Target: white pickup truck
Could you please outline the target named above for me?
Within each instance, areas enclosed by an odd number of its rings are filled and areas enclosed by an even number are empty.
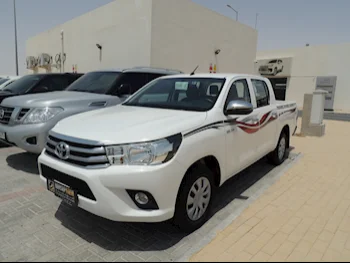
[[[276,101],[270,81],[260,76],[225,74],[193,74],[163,77],[149,83],[121,105],[77,115],[60,121],[50,133],[46,147],[38,159],[40,175],[47,188],[68,203],[100,216],[114,221],[131,222],[159,222],[171,219],[184,230],[191,231],[200,227],[207,221],[215,191],[219,187],[230,178],[266,155],[276,165],[282,164],[287,155],[291,136],[295,133],[297,125],[297,105],[293,102],[282,102]]]

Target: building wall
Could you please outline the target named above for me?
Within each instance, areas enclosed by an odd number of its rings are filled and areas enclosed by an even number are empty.
[[[65,63],[65,71],[72,72],[72,64],[78,64],[78,72],[85,72],[98,69],[119,68],[130,67],[135,65],[150,66],[151,32],[151,22],[152,0],[118,0],[94,10],[64,24],[29,39],[26,46],[26,55],[36,57],[41,53],[49,53],[54,59],[56,54],[61,52],[61,42],[60,33],[63,28],[65,39],[65,53],[68,55]],[[100,61],[100,53],[95,44],[102,44],[102,61]],[[53,68],[53,72],[60,70]],[[34,71],[28,71],[29,74]]]
[[[349,74],[348,65],[348,61],[350,61],[350,43],[345,44],[335,45],[312,46],[295,49],[264,51],[259,51],[257,55],[257,60],[268,58],[284,57],[289,56],[293,57],[291,74],[287,91],[287,100],[293,100],[297,101],[299,107],[302,107],[305,93],[309,93],[314,91],[316,87],[316,77],[321,76],[337,76],[337,83],[335,95],[334,106],[334,111],[350,111],[350,105],[349,101],[350,95],[350,86],[348,78]]]
[[[60,31],[64,29],[65,39],[65,51],[67,58],[65,65],[65,71],[72,72],[72,66],[76,64],[79,72],[86,72],[97,69],[122,68],[137,66],[147,66],[171,68],[190,72],[199,64],[198,72],[208,72],[210,63],[217,64],[217,72],[253,73],[257,44],[257,31],[251,28],[203,7],[189,0],[117,0],[109,4],[101,7],[55,28],[27,40],[27,56],[37,56],[41,53],[47,53],[54,57],[61,52]],[[96,45],[97,43],[103,46],[102,60],[100,63],[100,53]],[[214,51],[221,48],[221,53],[215,57]],[[53,72],[60,70],[53,68]]]
[[[219,72],[253,73],[257,47],[257,31],[251,28],[203,7],[189,0],[153,0],[152,27],[151,65],[155,67],[167,67],[179,69],[185,72],[190,72],[199,64],[198,72],[208,72],[210,63],[217,64],[217,71]],[[221,49],[221,53],[216,57],[214,53],[216,49]]]

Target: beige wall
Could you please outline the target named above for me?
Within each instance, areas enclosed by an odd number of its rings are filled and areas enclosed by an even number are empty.
[[[304,94],[309,93],[314,91],[316,86],[316,76],[337,76],[337,82],[334,106],[334,110],[339,111],[350,111],[350,102],[349,104],[350,94],[349,69],[348,64],[350,60],[350,43],[346,44],[316,46],[312,46],[295,49],[264,51],[259,51],[257,55],[257,59],[273,58],[282,56],[283,57],[289,56],[293,57],[291,76],[287,92],[287,99],[297,101],[299,107],[302,107],[303,103]]]
[[[152,23],[152,32],[151,65],[157,67],[164,67],[179,68],[186,72],[190,72],[199,64],[198,72],[208,72],[210,63],[216,63],[215,50],[221,49],[221,53],[217,57],[218,72],[253,73],[257,46],[257,31],[245,25],[239,23],[201,6],[189,0],[153,0]]]
[[[135,65],[148,66],[150,63],[151,35],[151,22],[152,0],[118,0],[94,10],[64,24],[29,39],[26,46],[26,56],[37,56],[41,53],[48,53],[54,57],[57,53],[61,52],[61,46],[60,33],[63,28],[65,36],[65,51],[67,58],[65,65],[65,71],[72,72],[72,64],[78,64],[78,72],[85,72],[98,69],[119,68],[131,67]],[[100,53],[96,45],[97,43],[103,46],[102,57],[102,62],[100,62]]]
[[[98,69],[115,68],[123,68],[137,66],[147,66],[173,68],[189,73],[199,64],[198,72],[208,72],[210,63],[217,64],[219,72],[253,73],[257,44],[257,31],[251,28],[203,7],[189,0],[117,0],[111,3],[32,38],[27,41],[27,56],[37,56],[41,53],[47,53],[54,57],[61,52],[60,32],[63,28],[65,35],[65,51],[67,55],[65,70],[71,72],[73,64],[78,64],[78,72],[85,72]],[[103,55],[102,62],[99,61],[99,51],[96,46],[97,42],[103,46]],[[216,57],[213,52],[221,48],[221,53]]]

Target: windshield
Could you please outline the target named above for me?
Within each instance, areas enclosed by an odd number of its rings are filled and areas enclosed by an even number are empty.
[[[41,75],[26,75],[7,86],[4,90],[15,94],[24,94],[41,80],[44,77]]]
[[[225,79],[213,78],[167,78],[165,79],[158,79],[150,83],[132,97],[125,103],[122,105],[132,106],[147,107],[178,110],[197,111],[207,111],[213,108],[225,83]]]
[[[273,60],[268,63],[277,63],[277,60]]]
[[[66,90],[69,91],[87,92],[90,93],[105,94],[109,91],[111,87],[121,73],[119,72],[92,72],[86,74],[70,85]]]
[[[10,79],[0,79],[0,85],[1,85],[8,81]]]

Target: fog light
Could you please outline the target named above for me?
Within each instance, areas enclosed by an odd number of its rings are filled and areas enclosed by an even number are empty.
[[[137,193],[135,196],[135,201],[139,203],[141,205],[147,205],[149,201],[149,199],[147,195],[143,193],[139,192],[141,193]]]
[[[151,193],[141,190],[126,190],[128,194],[132,200],[139,209],[146,210],[158,210],[159,208],[157,203]]]

